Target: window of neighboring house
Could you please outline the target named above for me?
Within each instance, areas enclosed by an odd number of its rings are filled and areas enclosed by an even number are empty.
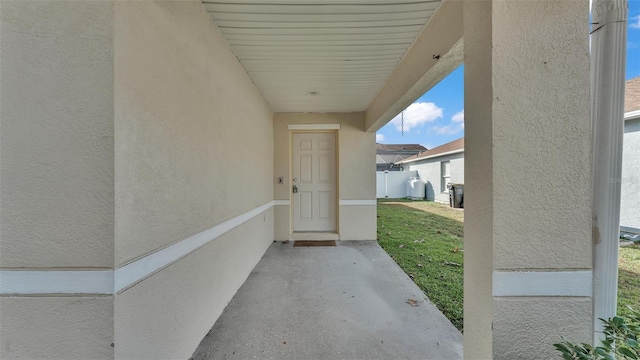
[[[450,162],[448,161],[444,161],[442,162],[441,163],[441,192],[443,192],[447,191],[447,186],[450,182]]]

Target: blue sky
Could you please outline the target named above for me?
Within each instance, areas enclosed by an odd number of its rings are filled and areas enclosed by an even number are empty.
[[[388,144],[417,143],[430,149],[464,136],[463,66],[461,66],[422,96],[406,109],[404,113],[404,137],[399,115],[377,132],[377,142]],[[626,80],[640,76],[640,0],[629,0],[629,25],[628,32]]]

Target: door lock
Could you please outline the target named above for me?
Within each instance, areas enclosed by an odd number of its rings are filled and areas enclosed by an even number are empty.
[[[293,193],[297,193],[298,191],[297,185],[293,185]]]

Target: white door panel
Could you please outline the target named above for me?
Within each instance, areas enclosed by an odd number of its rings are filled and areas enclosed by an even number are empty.
[[[308,184],[312,183],[312,155],[308,154],[304,154],[299,156],[299,175],[297,183],[302,184]]]
[[[324,231],[331,232],[336,231],[336,172],[335,133],[295,133],[293,137],[293,185],[298,189],[292,195],[293,207],[293,231]]]
[[[307,191],[299,192],[299,212],[298,210],[300,220],[308,221],[312,220],[312,208],[313,208],[312,204],[313,202],[312,197],[312,193]]]

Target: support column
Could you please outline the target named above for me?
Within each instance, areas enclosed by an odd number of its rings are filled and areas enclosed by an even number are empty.
[[[464,5],[464,38],[466,135],[465,144],[465,359],[487,358],[502,359],[553,358],[557,356],[552,344],[561,341],[561,335],[573,341],[590,342],[592,322],[591,161],[591,137],[589,109],[589,84],[588,1],[555,1],[551,2],[501,0],[497,1],[467,1]]]
[[[617,304],[618,262],[621,182],[624,122],[624,104],[627,15],[628,5],[626,0],[595,0],[592,9],[593,20],[591,50],[592,65],[591,70],[593,145],[593,168],[594,200],[593,204],[594,268],[594,343],[599,343],[603,327],[598,318],[608,319],[616,315]]]
[[[464,273],[464,354],[466,359],[492,359],[492,282],[493,260],[493,215],[492,158],[493,154],[492,139],[492,108],[493,97],[492,78],[491,19],[492,4],[488,1],[465,1],[464,6],[464,93],[465,111],[468,115],[465,124],[465,213],[464,231],[465,235]]]

